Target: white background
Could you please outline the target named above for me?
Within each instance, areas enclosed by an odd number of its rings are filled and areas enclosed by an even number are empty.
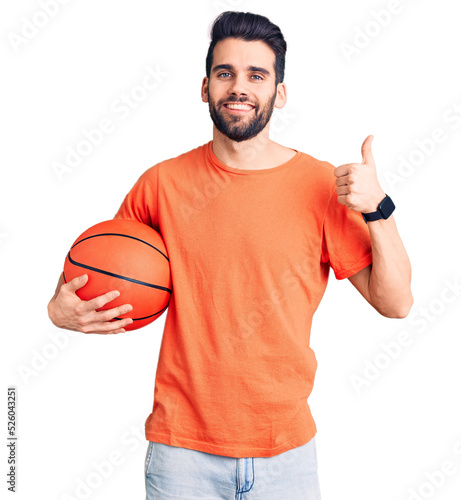
[[[56,329],[48,319],[46,305],[52,296],[69,246],[85,228],[114,216],[124,196],[142,172],[154,164],[204,144],[212,138],[212,121],[200,95],[211,22],[223,10],[243,10],[265,15],[280,27],[288,44],[285,79],[289,100],[283,112],[274,111],[272,137],[278,142],[336,165],[361,161],[361,144],[368,134],[375,135],[372,148],[382,186],[396,203],[395,219],[412,264],[412,286],[415,302],[410,316],[402,320],[384,318],[368,305],[348,280],[337,281],[332,273],[326,294],[314,318],[311,343],[319,362],[315,385],[309,401],[318,428],[317,448],[322,499],[389,500],[461,498],[460,314],[461,292],[459,213],[461,110],[459,51],[461,40],[457,3],[452,0],[350,1],[331,0],[318,2],[228,0],[223,2],[71,0],[64,4],[23,0],[1,5],[2,101],[0,259],[2,322],[2,476],[0,489],[6,493],[7,385],[18,386],[18,478],[16,499],[53,500],[85,499],[144,499],[145,420],[152,410],[155,375],[165,316],[142,330],[111,336],[79,334]],[[69,147],[73,148],[104,119],[112,119],[113,129],[79,164],[58,177],[52,162],[64,162]],[[123,93],[132,94],[142,83],[148,67],[162,75],[156,89],[145,93],[125,116],[113,110]],[[44,4],[55,4],[53,17],[44,17]],[[98,473],[98,464],[115,459],[116,464]],[[443,141],[426,142],[438,128]],[[395,343],[405,334],[408,342],[397,350]],[[367,382],[358,389],[351,376]],[[384,346],[394,347],[392,359]],[[432,474],[445,468],[446,475]]]

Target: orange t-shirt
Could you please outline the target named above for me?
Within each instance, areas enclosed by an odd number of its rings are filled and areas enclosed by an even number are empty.
[[[177,157],[160,162],[143,173],[127,195],[115,217],[135,219],[151,226],[162,235],[169,256],[173,289],[167,313],[156,373],[153,410],[145,422],[146,440],[232,457],[270,457],[307,443],[317,431],[307,400],[312,390],[317,364],[314,352],[309,346],[312,317],[325,291],[331,265],[338,280],[349,277],[370,264],[372,259],[369,231],[361,215],[338,203],[333,165],[298,151],[292,159],[274,168],[249,171],[228,166],[215,157],[211,141]]]

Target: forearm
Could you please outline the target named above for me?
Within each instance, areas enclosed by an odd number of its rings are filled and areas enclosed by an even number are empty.
[[[376,309],[384,316],[402,318],[407,315],[413,303],[413,299],[411,291],[411,267],[409,259],[401,239],[398,233],[394,218],[392,214],[388,219],[382,219],[368,223],[373,255],[373,262],[369,280],[369,292],[371,301]]]

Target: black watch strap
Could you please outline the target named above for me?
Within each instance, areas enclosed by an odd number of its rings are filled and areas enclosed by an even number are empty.
[[[392,214],[395,209],[395,206],[391,198],[386,194],[385,198],[382,200],[378,206],[378,210],[374,212],[362,213],[362,215],[366,223],[370,221],[373,221],[381,219],[386,219]]]
[[[374,212],[366,213],[362,213],[362,215],[366,223],[370,221],[373,221],[378,220],[383,218],[382,214],[378,211]]]

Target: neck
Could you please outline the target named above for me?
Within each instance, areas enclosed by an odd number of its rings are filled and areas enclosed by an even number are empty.
[[[255,169],[266,168],[267,164],[271,162],[274,154],[276,144],[268,137],[268,128],[261,131],[258,135],[251,139],[240,142],[233,141],[223,134],[213,125],[213,151],[217,158],[227,165],[235,168],[244,169]]]

